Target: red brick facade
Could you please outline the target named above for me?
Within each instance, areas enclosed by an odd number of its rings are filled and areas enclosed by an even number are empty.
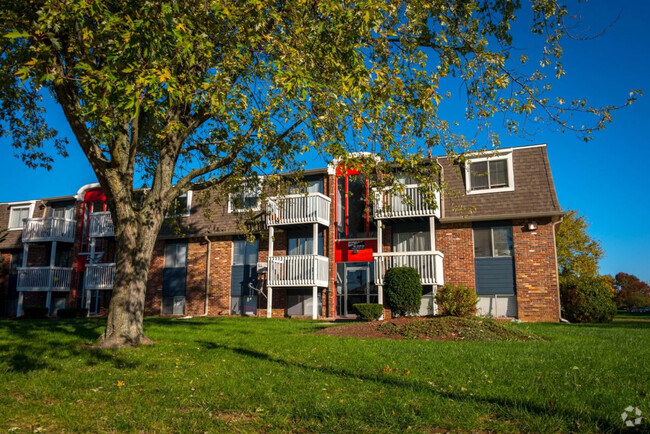
[[[475,289],[474,252],[473,235],[472,222],[466,223],[452,223],[442,224],[436,228],[436,249],[444,254],[443,265],[445,283],[457,285],[462,284]]]
[[[524,321],[541,321],[558,322],[560,318],[559,294],[556,261],[554,226],[551,219],[537,219],[537,230],[527,230],[527,224],[533,220],[513,220],[513,240],[518,312],[518,318]]]
[[[209,205],[212,220],[204,219],[202,206],[197,201],[191,205],[191,214],[181,224],[195,229],[182,237],[188,240],[185,303],[185,315],[197,316],[206,314],[206,288],[208,301],[207,316],[231,315],[231,275],[233,240],[239,232],[237,218],[227,210],[227,203]],[[539,227],[533,231],[527,230],[528,219],[516,218],[512,221],[518,317],[525,321],[559,321],[559,305],[554,232],[554,218],[540,217],[535,219]],[[463,205],[469,205],[478,200],[479,211],[462,222],[449,203],[442,203],[443,214],[435,222],[435,250],[444,253],[443,267],[445,283],[466,285],[476,289],[473,233],[472,220],[489,220],[490,202],[498,199],[500,210],[504,212],[515,212],[518,208],[509,209],[507,203],[508,192],[462,197]],[[327,288],[318,288],[323,308],[320,317],[335,318],[337,309],[335,243],[337,234],[336,219],[336,176],[318,172],[323,178],[324,194],[331,199],[329,227],[324,228],[324,255],[329,258],[329,280]],[[162,297],[165,239],[159,239],[154,248],[146,291],[145,315],[162,315]],[[83,270],[84,252],[80,252],[84,226],[83,202],[78,199],[76,207],[76,237],[70,266],[74,269],[70,291],[67,296],[69,306],[76,304],[77,272]],[[27,266],[49,266],[51,243],[30,243]],[[272,317],[285,318],[288,314],[287,298],[292,289],[273,287]],[[526,186],[526,179],[515,167],[517,207],[525,206],[529,190],[538,195],[539,186]],[[12,231],[10,241],[0,244],[0,254],[4,260],[3,266],[10,266],[11,252],[22,248],[18,231]],[[545,152],[538,149],[515,158],[515,163],[529,171],[541,161],[545,162]],[[275,227],[274,256],[287,255],[287,234],[283,227]],[[535,204],[529,211],[539,213],[541,209],[547,209],[550,215],[557,215],[555,193],[551,182],[546,182],[552,190],[547,200]],[[384,220],[382,252],[391,252],[391,221]],[[263,234],[259,243],[258,262],[268,262],[268,238]],[[25,293],[25,304],[44,303],[45,293]],[[0,227],[8,224],[10,206],[0,205]],[[0,302],[4,302],[8,292],[7,277],[0,276]],[[103,262],[109,262],[114,253],[114,243],[110,242],[102,248],[105,255]],[[258,296],[258,316],[266,316],[266,297]],[[551,173],[545,167],[537,172],[536,182],[548,178]],[[35,205],[40,215],[47,215],[48,204],[42,201]],[[454,175],[452,184],[459,191],[463,191],[462,177]],[[161,237],[170,239],[175,236],[166,228],[161,233]],[[428,229],[430,221],[421,219]],[[386,311],[385,316],[390,318],[390,312]],[[262,282],[267,277],[260,274]],[[260,222],[265,217],[260,213]]]

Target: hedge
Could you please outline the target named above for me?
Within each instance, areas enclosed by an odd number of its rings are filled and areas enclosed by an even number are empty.
[[[383,305],[374,303],[358,303],[352,305],[358,313],[361,320],[368,321],[376,321],[382,316],[383,312]]]
[[[395,267],[387,270],[384,279],[384,293],[385,299],[393,315],[406,316],[417,314],[420,308],[422,295],[422,287],[420,277],[416,269],[409,267]]]

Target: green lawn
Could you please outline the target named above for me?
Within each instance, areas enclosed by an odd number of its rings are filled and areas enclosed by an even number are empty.
[[[650,417],[650,316],[621,319],[610,325],[515,324],[547,339],[523,342],[453,342],[407,341],[340,338],[310,334],[321,326],[313,321],[234,318],[188,320],[148,318],[145,325],[148,336],[156,341],[156,346],[112,352],[87,349],[83,344],[91,343],[102,329],[103,320],[0,320],[0,431],[14,430],[79,431],[171,431],[280,430],[311,431],[434,429],[520,431],[617,431],[623,428],[620,416],[624,408],[633,404]]]

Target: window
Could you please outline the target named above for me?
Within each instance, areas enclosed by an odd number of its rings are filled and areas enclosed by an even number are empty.
[[[476,258],[485,257],[509,257],[513,256],[513,238],[511,226],[502,226],[498,227],[474,227],[474,249]]]
[[[422,224],[404,223],[396,223],[392,229],[392,247],[393,251],[398,252],[425,251],[431,251],[431,243],[430,230],[422,228]]]
[[[514,191],[514,182],[512,160],[512,154],[510,153],[504,156],[472,159],[466,166],[466,182],[468,194],[486,193],[500,191]]]
[[[56,218],[71,220],[74,218],[74,205],[69,205],[65,206],[56,206],[51,209],[51,217]]]
[[[250,186],[245,184],[239,193],[233,193],[229,195],[228,212],[231,213],[235,212],[254,211],[258,211],[260,208],[259,187],[255,186]]]
[[[257,309],[257,292],[250,286],[257,287],[257,279],[258,241],[250,242],[244,239],[237,239],[233,241],[233,253],[231,271],[231,313],[235,315],[251,315],[256,313]]]
[[[192,191],[188,191],[174,200],[167,211],[166,218],[183,217],[189,217],[190,213],[192,201]]]
[[[288,187],[288,192],[290,194],[320,193],[322,194],[324,190],[323,183],[323,179],[320,175],[319,177],[306,177],[299,182]]]
[[[9,225],[9,229],[14,230],[23,228],[25,220],[31,217],[32,212],[33,208],[33,204],[23,204],[11,206],[10,211]]]
[[[313,255],[313,230],[292,230],[287,233],[288,245],[288,255]],[[317,250],[319,255],[323,255],[324,250],[323,231],[318,231],[318,246]]]
[[[178,315],[184,314],[185,304],[186,280],[187,270],[187,242],[183,240],[181,241],[168,241],[165,247],[165,262],[163,272],[163,288],[162,313]]]

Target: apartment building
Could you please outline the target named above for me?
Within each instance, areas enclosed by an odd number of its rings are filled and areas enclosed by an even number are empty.
[[[479,314],[515,318],[525,321],[559,321],[560,313],[555,239],[556,227],[563,215],[557,199],[545,145],[500,149],[497,154],[477,156],[465,164],[445,157],[435,158],[447,187],[436,208],[428,205],[417,186],[404,176],[404,191],[398,194],[387,192],[375,195],[375,202],[365,206],[371,196],[368,182],[353,169],[335,166],[305,171],[302,184],[261,204],[258,189],[246,187],[220,204],[201,205],[190,192],[180,198],[180,232],[167,226],[161,230],[150,266],[145,315],[254,315],[268,317],[332,318],[354,316],[353,303],[382,303],[385,270],[400,266],[411,266],[419,271],[423,286],[421,315],[437,313],[434,297],[437,288],[446,283],[467,285],[477,290]],[[20,315],[24,305],[47,305],[52,315],[63,306],[88,307],[91,315],[106,314],[113,286],[115,247],[113,225],[104,194],[97,184],[83,185],[75,195],[0,204],[0,226],[9,230],[0,244],[4,273],[0,280],[0,311],[9,316]],[[257,217],[258,238],[251,242],[242,236],[239,213],[251,210]]]

